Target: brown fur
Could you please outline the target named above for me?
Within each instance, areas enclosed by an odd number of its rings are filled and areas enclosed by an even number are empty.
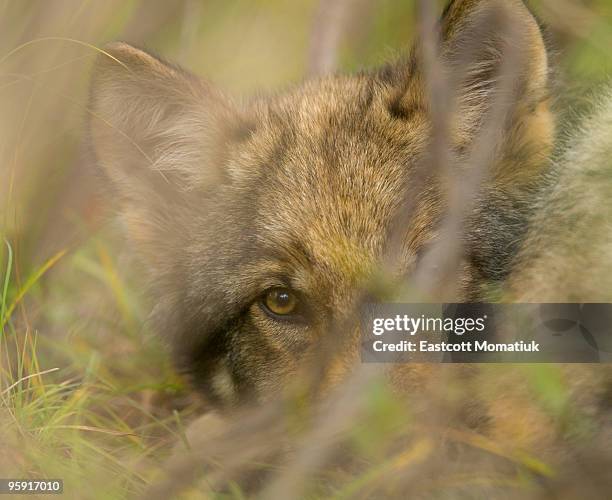
[[[528,302],[612,302],[612,203],[612,93],[609,88],[595,103],[595,111],[569,139],[566,147],[555,163],[555,180],[546,196],[540,202],[541,207],[534,218],[529,236],[516,261],[516,270],[509,283],[510,293],[513,300]]]
[[[520,0],[452,1],[442,19],[440,52],[449,74],[464,75],[456,82],[456,103],[449,112],[452,151],[459,165],[450,165],[450,180],[432,167],[418,183],[419,170],[428,160],[433,130],[419,43],[409,56],[378,70],[354,75],[336,75],[303,83],[282,93],[237,104],[200,79],[126,44],[111,44],[96,66],[92,95],[92,135],[99,162],[117,186],[129,234],[150,272],[155,303],[151,320],[172,346],[179,365],[212,400],[231,404],[252,397],[260,400],[281,390],[328,335],[337,334],[338,324],[354,338],[357,327],[349,316],[386,259],[393,223],[407,199],[415,205],[409,227],[402,226],[400,260],[390,273],[397,278],[410,276],[423,249],[436,238],[447,206],[446,186],[472,166],[463,164],[495,104],[497,83],[506,49],[511,44],[518,54],[509,106],[500,127],[499,140],[487,158],[485,183],[462,231],[461,299],[482,298],[482,290],[505,279],[537,194],[552,140],[553,120],[548,105],[548,59],[537,23]],[[289,321],[271,317],[261,306],[262,293],[273,286],[286,286],[297,292],[305,308],[301,319]],[[355,343],[332,366],[330,378],[341,378],[357,358]],[[509,42],[487,23],[501,19],[513,24],[519,36]],[[415,372],[398,378],[398,385],[414,385]]]

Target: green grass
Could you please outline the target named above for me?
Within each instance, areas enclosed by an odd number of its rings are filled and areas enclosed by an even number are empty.
[[[3,263],[0,358],[0,436],[1,448],[0,469],[3,477],[41,478],[63,478],[68,498],[125,498],[141,492],[160,471],[160,465],[180,438],[184,425],[181,419],[188,418],[194,408],[185,408],[180,414],[173,410],[173,401],[183,396],[183,386],[170,369],[164,351],[154,339],[144,343],[135,329],[135,318],[125,298],[126,286],[119,282],[112,262],[99,243],[73,254],[60,252],[37,268],[19,285],[15,275],[14,256],[11,246],[6,241],[7,249]],[[73,266],[102,285],[102,298],[110,299],[121,313],[114,332],[103,338],[88,334],[89,328],[78,328],[67,336],[56,333],[51,322],[46,332],[32,327],[24,304],[39,291],[41,280],[55,266]],[[119,346],[120,354],[109,345]]]

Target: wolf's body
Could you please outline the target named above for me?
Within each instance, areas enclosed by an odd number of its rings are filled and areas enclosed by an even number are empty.
[[[553,181],[548,193],[538,201],[539,209],[530,224],[529,235],[521,251],[516,259],[515,270],[510,280],[510,297],[514,300],[525,302],[612,302],[612,90],[606,88],[595,100],[592,113],[568,139],[563,152],[553,166]]]
[[[118,188],[129,233],[151,274],[154,301],[152,322],[169,339],[180,367],[212,401],[230,406],[252,399],[262,401],[282,391],[300,372],[301,366],[316,357],[328,337],[349,329],[341,355],[328,361],[326,381],[341,379],[358,360],[354,323],[349,320],[364,293],[376,293],[375,282],[382,268],[394,281],[409,282],[420,262],[441,239],[449,208],[448,187],[484,165],[483,181],[460,223],[455,300],[488,299],[492,288],[517,301],[610,301],[612,297],[612,96],[603,97],[601,110],[587,121],[559,162],[549,169],[555,122],[549,107],[548,60],[539,27],[520,0],[454,0],[442,16],[440,55],[450,74],[456,99],[445,109],[448,131],[437,130],[425,63],[418,46],[408,58],[369,73],[313,80],[282,94],[237,105],[205,82],[126,44],[112,44],[97,66],[92,94],[92,136],[99,161]],[[488,406],[469,413],[475,426],[499,440],[516,444],[549,446],[557,442],[559,429],[548,414],[531,404],[529,393],[511,367],[497,367],[480,378],[464,367],[446,368],[483,389],[492,374],[508,384]],[[595,413],[609,407],[610,383],[605,369],[579,367],[566,371],[576,387],[575,398]],[[395,388],[427,390],[430,379],[441,376],[443,369],[399,366],[390,373]],[[445,137],[451,162],[441,166],[431,143]],[[504,73],[508,48],[515,51],[510,81]],[[270,311],[266,301],[277,292],[283,295]],[[505,36],[499,20],[512,26]],[[523,408],[518,420],[510,408]]]

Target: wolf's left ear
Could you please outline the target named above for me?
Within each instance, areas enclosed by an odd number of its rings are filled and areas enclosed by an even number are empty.
[[[129,235],[140,249],[154,256],[158,254],[160,245],[171,238],[170,232],[177,223],[176,211],[195,193],[201,195],[203,190],[213,187],[223,175],[220,166],[222,153],[224,129],[236,116],[230,102],[210,85],[184,70],[168,64],[149,54],[124,43],[114,43],[106,47],[95,65],[90,100],[90,124],[93,147],[99,163],[117,189],[121,201],[120,210],[127,225]]]
[[[493,83],[490,77],[495,77],[505,59],[512,58],[519,66],[510,69],[518,78],[529,98],[539,99],[547,87],[549,74],[548,57],[541,29],[537,21],[522,0],[451,0],[441,17],[440,24],[442,43],[442,56],[448,64],[451,70],[460,72],[471,83],[478,84],[486,90],[487,83]]]
[[[478,101],[486,107],[492,104],[487,100],[502,99],[508,96],[495,94],[504,87],[501,79],[508,78],[511,85],[506,91],[513,94],[510,98],[525,114],[536,110],[537,106],[547,99],[549,88],[549,73],[548,56],[540,27],[522,0],[452,0],[441,18],[441,34],[442,40],[441,55],[447,66],[450,74],[457,77],[459,108],[468,120],[473,113],[478,113]]]
[[[449,119],[453,137],[461,146],[467,146],[483,125],[487,114],[497,102],[506,100],[507,128],[503,132],[514,151],[509,154],[537,155],[540,160],[548,154],[554,130],[552,115],[549,108],[549,71],[548,56],[540,26],[522,0],[451,0],[439,21],[439,55],[445,69],[444,79],[451,85],[447,92],[455,96],[451,107],[454,113]],[[428,108],[424,90],[426,62],[423,49],[425,41],[421,40],[413,52],[411,75],[418,77],[406,79],[410,88],[406,90],[398,104],[405,110],[416,106]],[[409,102],[415,98],[419,102]]]
[[[507,108],[505,147],[501,153],[506,156],[527,158],[520,169],[502,164],[501,169],[494,173],[498,181],[505,183],[528,181],[542,166],[552,147],[554,131],[553,115],[550,110],[548,54],[539,24],[522,0],[453,0],[446,9],[441,20],[442,44],[441,53],[452,74],[457,75],[458,82],[457,97],[457,111],[459,115],[460,130],[454,131],[458,136],[470,137],[483,122],[483,113],[491,110],[496,105]]]

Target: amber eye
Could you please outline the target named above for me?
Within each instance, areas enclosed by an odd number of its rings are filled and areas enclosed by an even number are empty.
[[[279,287],[268,290],[264,295],[263,302],[266,308],[272,313],[279,316],[287,316],[292,314],[297,310],[298,302],[296,295],[290,289]]]

